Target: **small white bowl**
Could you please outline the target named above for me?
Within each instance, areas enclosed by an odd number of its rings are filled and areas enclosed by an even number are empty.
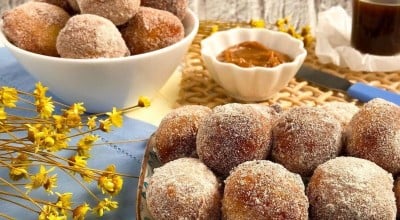
[[[306,58],[307,52],[302,41],[295,38],[286,33],[259,28],[236,28],[225,31],[217,32],[201,41],[201,52],[205,65],[213,79],[226,90],[227,94],[239,100],[250,102],[263,101],[267,99],[285,87],[290,80],[294,77]],[[216,56],[229,47],[246,41],[256,41],[269,48],[288,55],[293,61],[287,62],[271,68],[265,67],[254,67],[246,68],[230,63],[218,61]]]
[[[158,50],[142,54],[119,58],[83,59],[71,59],[46,56],[30,52],[19,48],[15,46],[7,40],[2,31],[2,26],[0,23],[0,39],[16,58],[24,68],[38,80],[48,87],[51,92],[67,104],[71,104],[77,102],[83,102],[88,112],[101,112],[110,111],[113,107],[122,108],[136,105],[140,95],[153,97],[157,92],[163,86],[174,71],[181,63],[184,56],[197,33],[199,26],[199,21],[195,14],[189,9],[186,18],[182,21],[185,29],[185,38],[174,44]]]

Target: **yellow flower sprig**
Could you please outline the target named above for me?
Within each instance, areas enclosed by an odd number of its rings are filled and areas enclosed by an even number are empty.
[[[95,131],[112,132],[114,128],[123,127],[123,114],[134,109],[149,106],[151,101],[146,97],[140,97],[137,106],[121,109],[112,108],[110,112],[92,115],[85,115],[86,110],[83,103],[75,103],[69,106],[57,102],[47,95],[48,88],[44,86],[39,82],[32,93],[21,91],[11,87],[4,86],[0,87],[0,168],[9,169],[9,179],[0,178],[0,185],[12,187],[15,193],[10,193],[0,190],[0,200],[16,205],[36,213],[39,220],[56,219],[60,220],[70,218],[77,219],[84,219],[91,209],[97,216],[103,216],[105,212],[111,211],[118,208],[118,202],[113,200],[123,188],[124,177],[130,176],[118,173],[116,165],[110,164],[104,171],[88,167],[88,161],[92,156],[90,152],[93,147],[107,143],[97,143],[100,139],[99,135],[94,133]],[[58,175],[61,170],[75,180],[78,185],[97,201],[94,205],[84,201],[79,204],[72,204],[73,194],[68,192],[58,192]],[[30,191],[42,189],[51,197],[56,196],[53,201],[45,201],[30,197]],[[98,197],[85,185],[92,181],[96,182],[100,191],[104,194],[104,198]],[[55,154],[61,151],[76,152],[67,158]],[[32,206],[10,199],[12,197],[28,201]],[[56,106],[62,107],[61,114],[55,114]],[[13,218],[1,212],[0,217]],[[17,112],[26,112],[32,116],[26,116]],[[77,140],[75,144],[71,144],[72,140]],[[7,199],[1,195],[8,195]]]
[[[290,22],[290,20],[287,16],[286,18],[282,18],[278,19],[275,23],[275,25],[278,30],[279,31],[287,33],[292,36],[303,41],[304,45],[307,46],[311,44],[313,42],[314,38],[312,35],[311,31],[311,27],[308,25],[301,27],[300,31],[297,31],[295,27]]]

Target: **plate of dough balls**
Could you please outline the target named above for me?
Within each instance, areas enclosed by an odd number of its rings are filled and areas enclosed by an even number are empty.
[[[77,102],[84,102],[87,111],[95,113],[108,111],[114,107],[121,109],[134,106],[141,95],[153,98],[180,65],[198,31],[199,21],[196,14],[188,8],[188,0],[43,0],[31,0],[3,13],[0,25],[0,39],[24,69],[49,88],[50,92],[64,103],[69,104]]]
[[[328,102],[318,106],[301,106],[284,109],[276,105],[250,104],[231,103],[211,108],[197,105],[188,105],[174,109],[164,117],[156,131],[149,140],[144,157],[137,195],[137,219],[224,219],[228,220],[263,219],[366,219],[396,219],[400,195],[400,109],[397,105],[382,99],[374,99],[360,106],[345,102]]]

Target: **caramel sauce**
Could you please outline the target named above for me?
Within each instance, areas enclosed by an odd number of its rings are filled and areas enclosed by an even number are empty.
[[[232,63],[242,67],[253,67],[257,66],[264,67],[272,67],[276,66],[285,62],[289,62],[291,61],[290,57],[285,54],[279,52],[268,48],[259,43],[255,41],[246,41],[239,44],[230,47],[226,49],[221,53],[217,57],[218,60],[224,62]]]

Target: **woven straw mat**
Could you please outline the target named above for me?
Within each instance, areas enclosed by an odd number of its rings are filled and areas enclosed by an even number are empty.
[[[221,22],[217,21],[201,21],[199,30],[188,52],[185,57],[179,94],[177,102],[178,105],[198,104],[213,107],[223,104],[235,102],[241,102],[226,95],[224,89],[217,84],[210,76],[201,59],[200,46],[200,41],[210,35],[213,26],[218,26],[219,31],[237,27],[249,27],[248,23]],[[299,81],[292,79],[285,88],[266,101],[262,102],[264,104],[277,104],[284,108],[288,108],[293,106],[306,105],[313,106],[333,101],[352,102],[358,105],[361,104],[347,96],[343,93],[325,89],[310,84],[304,81]],[[307,46],[308,55],[304,64],[311,65],[315,68],[322,69],[330,73],[347,79],[353,82],[362,82],[389,90],[398,93],[400,92],[400,72],[360,72],[352,71],[347,68],[339,67],[332,64],[323,64],[319,63],[314,51],[314,45]]]

